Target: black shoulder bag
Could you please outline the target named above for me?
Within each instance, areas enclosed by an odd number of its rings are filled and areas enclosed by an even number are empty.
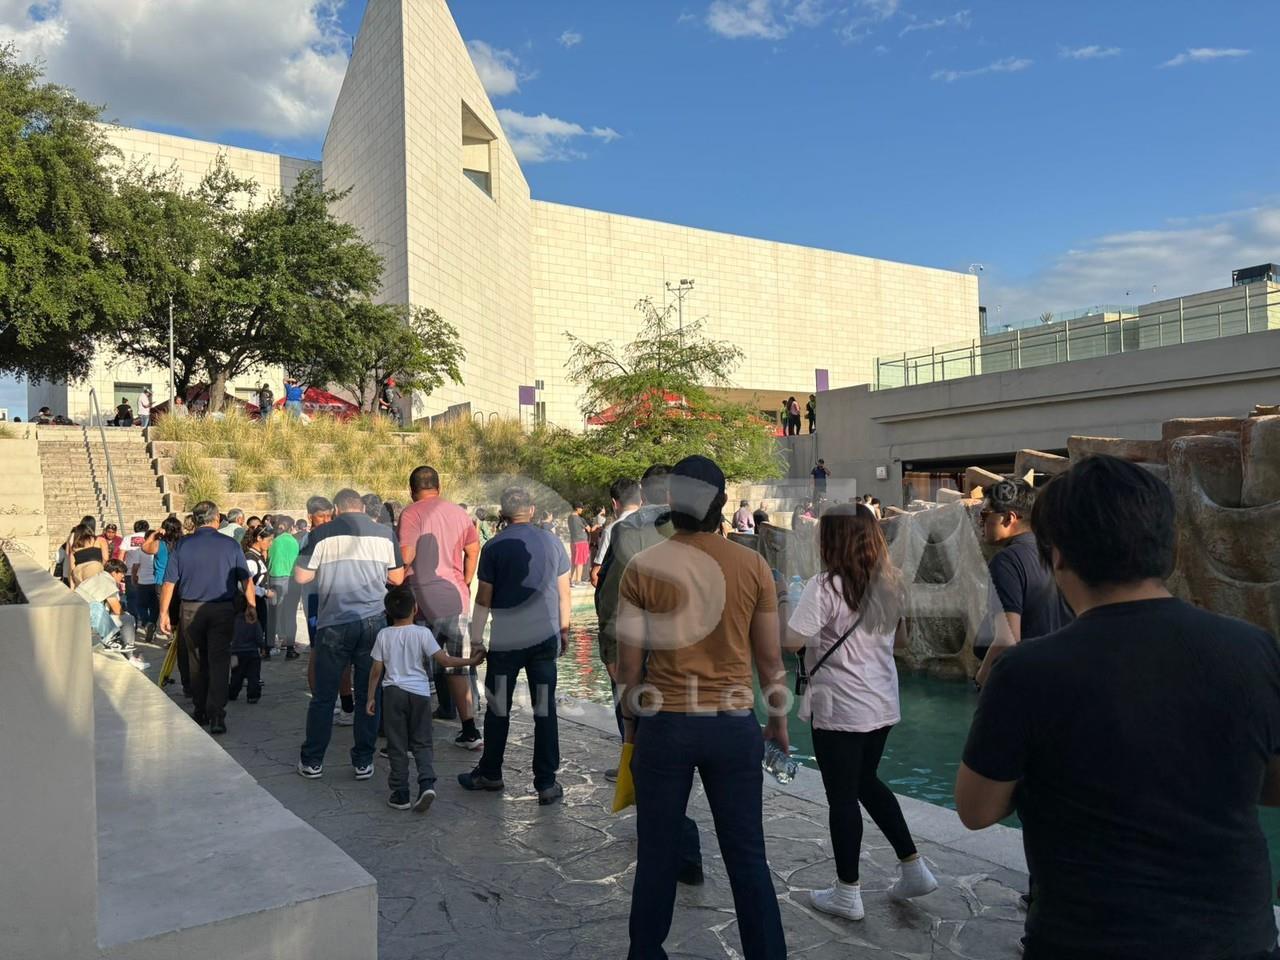
[[[807,670],[805,666],[805,655],[803,649],[798,659],[795,686],[795,696],[801,696],[809,684],[810,680],[833,654],[839,649],[858,626],[862,618],[861,612],[854,620],[854,622],[822,656],[811,671]]]

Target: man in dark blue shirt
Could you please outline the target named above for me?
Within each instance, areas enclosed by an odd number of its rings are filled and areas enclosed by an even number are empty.
[[[200,724],[208,723],[211,735],[226,733],[225,715],[235,614],[235,602],[242,596],[247,605],[246,620],[256,624],[255,596],[243,550],[234,540],[218,533],[219,511],[214,503],[205,500],[193,506],[192,517],[197,529],[170,549],[161,596],[159,628],[162,633],[171,632],[170,603],[176,591],[181,604],[181,629],[187,651],[194,718]]]
[[[560,762],[555,698],[557,657],[567,650],[570,609],[570,563],[563,544],[556,536],[532,524],[536,507],[527,490],[513,486],[502,493],[501,510],[509,525],[482,548],[477,573],[477,587],[470,635],[472,652],[482,650],[485,625],[492,613],[493,623],[485,684],[487,690],[483,755],[473,772],[458,775],[459,782],[466,790],[503,790],[502,769],[515,683],[522,668],[531,693],[534,715],[534,785],[540,805],[556,803],[564,793],[555,778]]]
[[[976,682],[984,683],[998,657],[1010,646],[1054,632],[1072,621],[1072,613],[1063,599],[1050,569],[1040,556],[1035,535],[1031,529],[1031,512],[1037,492],[1027,481],[1018,479],[995,483],[987,493],[980,516],[985,541],[1000,548],[989,564],[991,595],[988,605],[989,619],[985,632],[986,644],[975,644],[975,654],[982,661]]]
[[[956,783],[956,813],[970,830],[990,826],[1016,810],[1037,892],[1027,917],[1026,960],[1261,960],[1278,958],[1270,865],[1257,805],[1280,806],[1280,654],[1274,638],[1255,626],[1203,610],[1171,596],[1163,583],[1174,570],[1176,535],[1174,498],[1166,485],[1141,466],[1098,455],[1081,461],[1039,491],[1032,518],[1037,541],[1077,619],[1056,632],[1010,649],[997,662],[979,700]]]

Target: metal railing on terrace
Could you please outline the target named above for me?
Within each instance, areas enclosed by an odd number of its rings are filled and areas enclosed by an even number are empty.
[[[1262,331],[1280,329],[1280,289],[1266,284],[1246,284],[1212,300],[1199,295],[1145,305],[1128,311],[1109,312],[1077,319],[1055,321],[1033,329],[1020,328],[992,334],[966,342],[936,347],[928,351],[876,359],[873,389],[882,390],[954,380],[989,373],[1023,369]]]

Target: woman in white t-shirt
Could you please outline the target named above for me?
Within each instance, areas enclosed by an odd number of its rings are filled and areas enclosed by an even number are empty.
[[[874,514],[864,505],[835,505],[819,521],[818,539],[823,572],[809,580],[796,607],[788,613],[788,648],[804,647],[803,658],[809,681],[801,702],[800,719],[811,721],[814,749],[829,803],[829,819],[838,877],[834,887],[810,892],[813,905],[824,912],[855,920],[864,918],[859,882],[859,863],[863,826],[860,803],[890,842],[900,860],[900,877],[888,892],[891,899],[904,900],[936,890],[938,884],[918,854],[896,797],[876,774],[889,731],[900,719],[894,647],[905,642],[903,611],[905,591],[899,574],[889,559],[886,541]]]

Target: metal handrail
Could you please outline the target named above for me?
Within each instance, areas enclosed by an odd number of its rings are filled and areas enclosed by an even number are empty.
[[[879,357],[875,360],[873,389],[880,390],[942,382],[988,373],[1022,369],[1078,360],[1275,329],[1280,306],[1275,291],[1265,290],[1251,297],[1247,285],[1241,294],[1187,304],[1187,298],[1170,299],[1162,309],[1152,310],[1150,304],[1116,317],[1094,316],[1084,320],[1067,320],[1031,330],[1020,328],[990,333],[962,345],[948,345],[917,354],[904,353],[893,358]],[[1172,328],[1173,337],[1165,335]]]
[[[120,535],[124,535],[126,529],[120,500],[118,494],[103,422],[95,388],[90,388],[89,395],[92,411],[92,421],[97,427],[100,435],[110,488],[117,516]]]

